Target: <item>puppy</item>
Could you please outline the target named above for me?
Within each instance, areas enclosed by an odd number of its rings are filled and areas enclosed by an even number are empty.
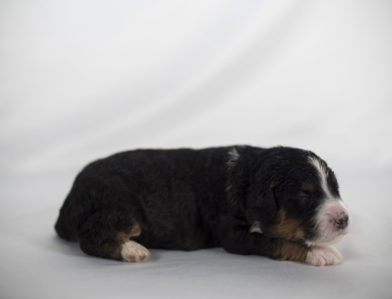
[[[150,254],[147,248],[186,250],[216,247],[222,247],[228,252],[247,255],[252,254],[265,256],[279,260],[287,260],[303,262],[318,266],[338,264],[343,257],[331,246],[347,232],[350,221],[349,214],[339,195],[338,183],[333,172],[324,161],[310,151],[286,147],[260,148],[249,146],[232,146],[197,150],[189,149],[159,150],[136,150],[119,153],[87,165],[78,175],[60,211],[55,228],[59,236],[68,240],[79,242],[81,250],[90,255],[132,262],[145,261]]]

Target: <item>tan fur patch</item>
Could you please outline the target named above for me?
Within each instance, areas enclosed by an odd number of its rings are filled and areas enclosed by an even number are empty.
[[[130,234],[130,237],[139,237],[141,234],[141,229],[139,223],[135,222],[133,226],[132,227]]]
[[[286,213],[283,209],[278,212],[278,214],[277,221],[275,225],[273,225],[269,232],[269,234],[273,236],[278,237],[289,240],[302,240],[304,237],[304,232],[298,219],[288,218],[286,217]]]
[[[310,183],[312,182],[306,182],[306,181],[302,183],[301,186],[301,190],[308,191],[314,191],[315,187],[314,184]]]
[[[134,223],[130,229],[126,231],[120,232],[117,233],[117,237],[116,238],[117,240],[116,245],[107,246],[111,248],[107,248],[105,249],[112,253],[111,254],[112,258],[119,259],[121,256],[121,249],[123,244],[131,239],[131,237],[137,237],[141,235],[141,230],[140,225],[136,222],[134,222]]]
[[[131,237],[137,237],[141,235],[141,230],[140,226],[136,221],[129,230],[124,232],[119,232],[117,235],[117,239],[121,244],[125,242],[130,240]]]
[[[309,250],[307,246],[294,242],[282,240],[282,244],[275,250],[274,254],[274,258],[281,260],[288,260],[305,262],[308,250]]]

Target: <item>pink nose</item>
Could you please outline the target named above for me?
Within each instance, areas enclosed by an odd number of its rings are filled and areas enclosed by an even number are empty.
[[[342,230],[346,228],[348,226],[349,222],[349,217],[347,212],[345,208],[340,201],[336,201],[328,204],[326,208],[326,215],[328,215],[329,221],[337,230]]]
[[[339,217],[334,219],[334,223],[336,228],[341,230],[345,229],[348,225],[349,218],[347,214],[344,213],[343,215]]]

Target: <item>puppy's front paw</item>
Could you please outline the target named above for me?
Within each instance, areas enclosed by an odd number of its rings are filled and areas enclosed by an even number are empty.
[[[339,264],[342,260],[342,256],[337,250],[332,247],[326,247],[314,246],[309,249],[309,250],[306,257],[306,263],[316,266],[335,265]]]
[[[150,253],[147,248],[136,242],[132,241],[128,241],[123,244],[121,252],[121,256],[123,260],[130,262],[139,262],[144,261],[148,259],[150,255]]]

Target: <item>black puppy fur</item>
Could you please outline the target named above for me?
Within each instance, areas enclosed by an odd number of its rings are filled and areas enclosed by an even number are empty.
[[[78,241],[82,250],[87,254],[107,258],[122,259],[121,250],[124,243],[130,239],[149,248],[188,250],[213,247],[223,247],[229,252],[243,254],[258,254],[278,259],[304,261],[309,248],[304,242],[317,238],[314,217],[323,197],[317,172],[308,161],[309,157],[317,157],[329,171],[328,186],[335,196],[339,195],[336,178],[326,164],[312,152],[288,147],[278,147],[266,149],[248,146],[233,146],[197,150],[189,149],[161,150],[136,150],[119,153],[89,164],[78,175],[61,209],[55,228],[59,236],[71,241]],[[251,233],[250,228],[256,221],[264,233]]]

